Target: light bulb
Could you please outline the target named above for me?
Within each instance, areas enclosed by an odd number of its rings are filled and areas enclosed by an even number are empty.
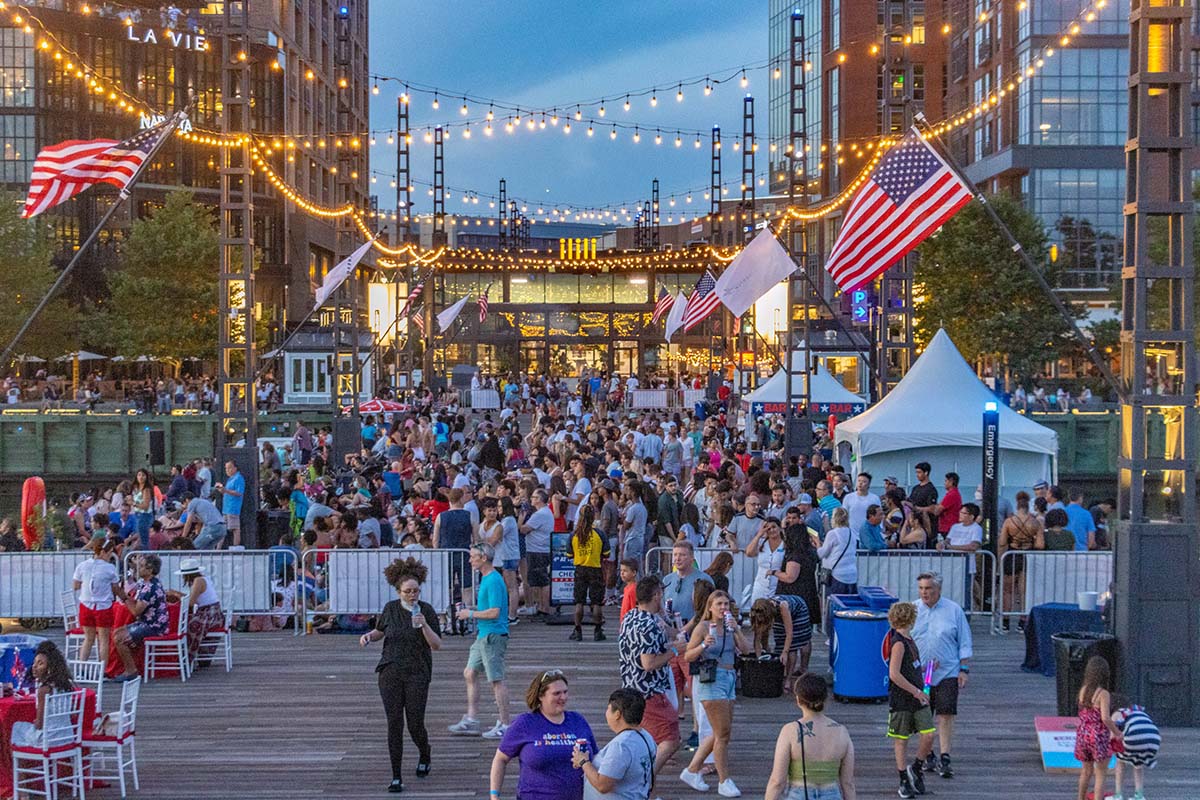
[[[662,137],[660,133],[656,133],[655,140],[655,144],[657,145],[661,145],[662,139]]]
[[[466,116],[469,112],[468,106],[465,97],[463,103],[460,109],[460,114]]]
[[[575,118],[577,121],[582,119],[582,115],[581,110],[578,105],[575,114]]]
[[[617,137],[617,131],[615,127],[615,125],[610,132],[610,139],[614,141]]]
[[[378,84],[379,83],[375,83],[372,88],[372,95],[380,95],[380,88]]]
[[[741,88],[746,88],[749,82],[746,74],[744,70],[743,70],[740,81]]]
[[[590,123],[587,130],[587,134],[589,137],[593,136],[594,132],[594,131]]]
[[[640,142],[640,132],[635,126],[635,132],[632,138],[633,138],[634,143]]]
[[[604,117],[606,112],[605,106],[602,102],[598,109],[598,114],[600,117]]]
[[[704,95],[707,96],[711,95],[713,88],[710,82],[706,79],[704,90]]]
[[[627,113],[629,111],[631,106],[628,94],[627,96],[624,103],[624,109]]]
[[[682,90],[681,85],[680,85],[677,91],[676,98],[677,102],[683,102],[684,96]]]
[[[650,102],[651,106],[654,107],[657,105],[657,98],[655,94],[652,94],[652,96]]]
[[[432,108],[436,110],[440,108],[440,104],[437,93],[435,91],[434,97],[432,103]]]
[[[681,137],[677,134],[674,141],[675,147],[680,147],[682,142]]]

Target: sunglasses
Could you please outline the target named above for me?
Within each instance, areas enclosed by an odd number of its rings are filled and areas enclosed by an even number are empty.
[[[542,683],[552,682],[565,677],[565,673],[560,670],[550,670],[543,673],[540,679]]]

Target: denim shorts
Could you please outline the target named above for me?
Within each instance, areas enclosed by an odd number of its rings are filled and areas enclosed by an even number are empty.
[[[697,680],[693,680],[693,687],[697,697],[701,702],[708,701],[725,700],[732,701],[736,699],[736,673],[730,669],[718,668],[716,678],[712,683],[703,683]]]
[[[829,785],[831,786],[819,787],[809,786],[807,790],[807,800],[843,800],[843,795],[839,785]],[[784,800],[805,800],[806,796],[804,785],[790,786],[784,796]]]

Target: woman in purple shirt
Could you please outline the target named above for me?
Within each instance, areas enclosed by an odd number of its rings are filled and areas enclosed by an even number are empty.
[[[516,796],[518,800],[583,800],[583,775],[572,766],[572,754],[577,741],[587,742],[585,748],[590,755],[598,752],[592,729],[581,714],[566,710],[568,695],[568,683],[563,671],[552,670],[540,674],[533,680],[525,697],[530,711],[515,718],[504,734],[493,760],[490,775],[490,796],[494,798],[500,795],[508,762],[515,757],[521,761]]]

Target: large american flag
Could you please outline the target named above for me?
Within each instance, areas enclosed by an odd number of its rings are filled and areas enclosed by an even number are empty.
[[[406,316],[413,305],[420,296],[423,290],[424,281],[420,281],[414,286],[409,295],[401,312],[400,316]]]
[[[920,244],[971,200],[973,194],[964,182],[914,128],[884,155],[848,208],[839,234],[825,266],[842,291],[849,291],[868,283]]]
[[[692,293],[688,298],[683,320],[684,330],[688,331],[708,317],[712,312],[720,306],[720,299],[715,290],[716,280],[707,269],[697,283]]]
[[[424,316],[424,309],[417,309],[417,313],[412,316],[412,320],[420,331],[422,336],[424,336],[426,330]]]
[[[107,183],[125,189],[164,137],[174,129],[176,119],[172,117],[123,141],[103,139],[93,140],[69,140],[42,149],[38,154],[33,165],[29,189],[22,216],[30,218],[50,209],[98,183]]]
[[[484,323],[488,314],[488,290],[486,289],[478,296],[479,316],[479,320],[480,324]]]
[[[652,317],[652,325],[656,324],[661,318],[669,312],[675,301],[675,295],[660,287],[660,292],[655,305]]]

